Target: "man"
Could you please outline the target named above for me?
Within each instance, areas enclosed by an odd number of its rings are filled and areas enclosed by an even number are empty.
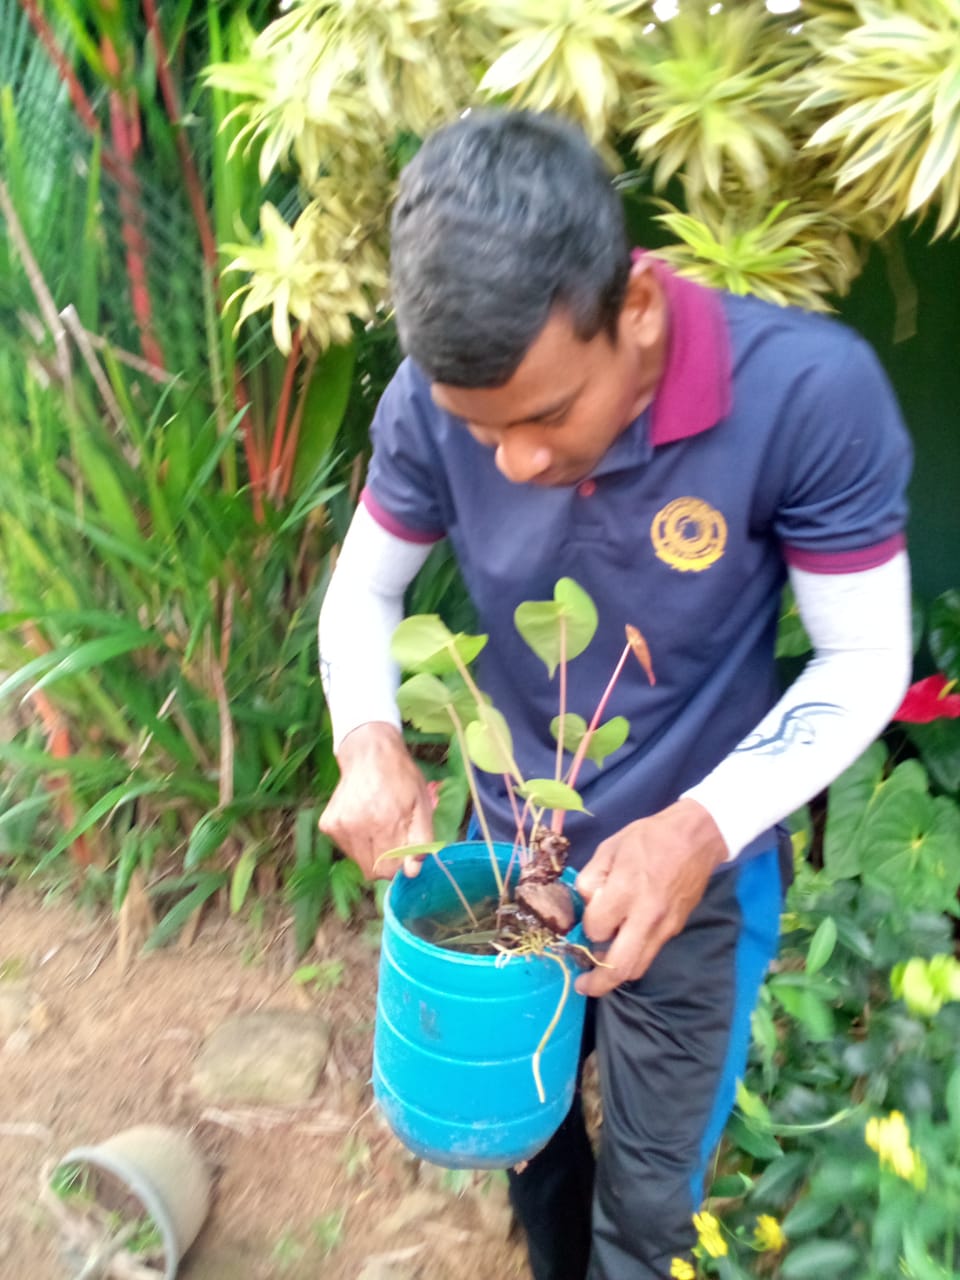
[[[724,1125],[747,1054],[751,1010],[776,941],[784,874],[776,824],[828,784],[878,734],[904,692],[910,671],[909,585],[903,533],[909,446],[891,391],[868,346],[838,323],[703,289],[628,251],[620,204],[600,161],[577,130],[551,117],[497,112],[469,116],[431,136],[403,175],[392,224],[392,274],[399,336],[408,356],[385,393],[374,421],[369,479],[321,614],[321,650],[342,778],[320,824],[371,876],[380,851],[431,839],[429,795],[400,735],[388,648],[406,587],[436,539],[449,536],[488,641],[479,681],[509,718],[526,776],[551,774],[554,694],[512,626],[519,601],[550,598],[557,578],[571,575],[595,598],[601,623],[594,645],[570,667],[571,704],[582,712],[594,706],[632,622],[648,640],[658,683],[651,689],[638,665],[622,677],[609,709],[632,724],[627,744],[581,781],[588,815],[570,814],[567,824],[589,938],[609,945],[605,963],[576,982],[591,999],[586,1049],[596,1040],[605,1121],[596,1170],[578,1102],[549,1145],[510,1185],[538,1280],[648,1280],[669,1275],[672,1258],[689,1254],[707,1163]],[[781,589],[789,574],[815,656],[785,695],[778,698],[773,653]],[[501,782],[484,774],[484,803],[500,839],[514,828]]]

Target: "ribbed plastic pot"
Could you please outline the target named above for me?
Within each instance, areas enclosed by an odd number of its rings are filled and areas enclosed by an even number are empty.
[[[457,898],[447,878],[432,858],[427,858],[417,878],[396,876],[385,899],[375,1034],[373,1080],[375,1097],[392,1130],[415,1155],[448,1168],[507,1168],[529,1159],[544,1146],[568,1112],[574,1093],[586,1001],[573,990],[574,967],[569,957],[570,987],[564,1008],[539,1061],[545,1101],[539,1099],[533,1068],[534,1055],[561,1002],[565,974],[558,963],[544,956],[474,956],[441,948],[416,935],[416,920],[456,910]],[[487,846],[469,842],[449,846],[440,855],[468,900],[475,903],[497,891]],[[502,871],[510,861],[510,845],[495,846]],[[572,887],[574,872],[567,871],[563,877]]]
[[[209,1210],[211,1178],[201,1153],[188,1134],[165,1126],[141,1125],[118,1133],[98,1145],[78,1147],[68,1152],[58,1163],[59,1170],[69,1166],[85,1165],[112,1176],[136,1198],[159,1230],[164,1248],[164,1280],[175,1280],[180,1261],[198,1234]]]

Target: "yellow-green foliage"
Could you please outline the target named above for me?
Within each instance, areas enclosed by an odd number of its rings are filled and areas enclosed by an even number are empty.
[[[209,81],[240,96],[243,126],[234,145],[257,148],[261,178],[292,167],[304,194],[304,207],[291,228],[271,205],[263,207],[259,240],[228,247],[231,270],[248,273],[238,325],[257,310],[269,309],[278,346],[290,349],[292,318],[310,343],[322,348],[347,336],[354,318],[367,323],[386,297],[387,214],[398,170],[420,137],[437,125],[488,102],[560,111],[578,120],[610,158],[635,152],[655,188],[679,178],[686,208],[668,207],[661,220],[677,240],[663,255],[700,280],[781,303],[826,310],[849,286],[861,263],[857,245],[879,237],[899,219],[934,212],[936,236],[956,229],[960,212],[960,0],[807,0],[800,12],[773,16],[761,0],[721,4],[697,0],[505,0],[296,0],[253,41],[246,60],[211,67]]]

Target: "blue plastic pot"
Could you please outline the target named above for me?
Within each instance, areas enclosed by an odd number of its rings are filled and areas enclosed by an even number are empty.
[[[407,926],[423,918],[454,911],[458,902],[450,883],[431,857],[415,879],[397,875],[386,897],[375,1032],[373,1079],[375,1097],[392,1130],[411,1151],[430,1162],[451,1168],[504,1168],[529,1159],[546,1144],[569,1110],[574,1092],[586,1000],[573,990],[574,964],[566,958],[571,987],[561,1016],[539,1059],[545,1102],[539,1099],[533,1068],[535,1052],[560,1003],[564,986],[564,970],[551,958],[475,956],[444,949],[422,939]],[[489,855],[484,844],[470,842],[448,846],[440,855],[468,900],[475,903],[497,892]],[[502,871],[510,861],[510,846],[496,845]],[[571,886],[575,875],[568,870],[563,877]]]

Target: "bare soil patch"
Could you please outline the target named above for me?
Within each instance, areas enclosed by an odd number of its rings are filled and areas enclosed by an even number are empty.
[[[29,1017],[0,1050],[0,1276],[5,1280],[68,1280],[51,1219],[36,1201],[42,1167],[75,1145],[98,1141],[123,1128],[153,1121],[193,1130],[216,1172],[214,1205],[206,1225],[181,1269],[182,1280],[444,1280],[483,1274],[508,1280],[528,1276],[522,1245],[509,1234],[502,1179],[445,1173],[412,1158],[384,1127],[372,1105],[370,1077],[377,952],[370,928],[324,924],[312,962],[341,960],[344,967],[340,984],[310,991],[290,981],[295,965],[282,921],[255,934],[247,924],[210,913],[189,947],[172,947],[141,956],[120,972],[114,922],[16,889],[0,902],[0,989],[17,987],[29,995]],[[318,1007],[333,1027],[332,1046],[323,1077],[310,1104],[296,1107],[209,1107],[190,1096],[190,1065],[206,1035],[233,1013],[261,1008],[301,1009]]]

